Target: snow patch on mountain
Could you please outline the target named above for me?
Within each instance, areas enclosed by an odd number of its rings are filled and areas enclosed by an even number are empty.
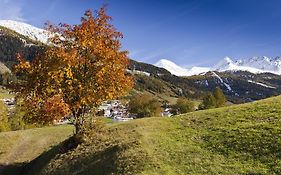
[[[195,67],[197,66],[193,67],[190,69],[189,68],[189,73],[192,75],[196,75],[205,73],[211,70],[210,69],[209,67]]]
[[[33,26],[22,22],[19,22],[11,20],[0,20],[0,26],[2,26],[10,29],[33,40],[38,41],[43,43],[47,43],[48,41],[48,36],[47,31]]]
[[[165,59],[161,59],[155,64],[154,64],[155,66],[163,68],[167,70],[171,73],[177,76],[188,76],[195,75],[206,72],[210,71],[210,68],[204,67],[192,67],[191,69],[187,69],[179,66],[173,62],[169,60]]]
[[[221,83],[230,91],[232,91],[232,89],[230,85],[224,82],[222,78],[217,74],[214,72],[212,72],[214,76],[218,79],[219,79],[220,83]]]
[[[169,60],[163,59],[159,60],[155,65],[155,66],[160,67],[161,67],[167,70],[171,73],[178,76],[188,76],[190,75],[188,70],[181,67],[177,65],[173,62]]]
[[[259,82],[251,81],[253,80],[248,80],[249,83],[252,83],[257,84],[264,87],[274,89],[276,89],[276,87],[270,86]]]

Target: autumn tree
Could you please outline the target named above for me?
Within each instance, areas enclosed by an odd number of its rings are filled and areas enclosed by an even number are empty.
[[[119,32],[110,23],[111,17],[107,15],[105,7],[103,7],[94,13],[88,9],[81,19],[81,23],[77,25],[60,24],[59,26],[55,26],[50,23],[46,24],[46,28],[50,35],[49,41],[50,45],[43,53],[39,55],[31,62],[18,55],[19,64],[15,66],[16,73],[21,76],[22,83],[19,89],[20,95],[25,101],[27,112],[26,116],[31,122],[40,123],[50,123],[52,120],[61,118],[61,116],[71,114],[75,120],[76,134],[80,131],[84,124],[85,120],[85,114],[96,107],[103,101],[117,98],[125,94],[133,86],[133,80],[131,76],[126,74],[126,70],[128,63],[127,51],[121,51],[121,46],[120,39],[124,36]]]

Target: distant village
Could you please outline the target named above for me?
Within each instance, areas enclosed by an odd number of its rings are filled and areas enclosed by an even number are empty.
[[[99,113],[98,111],[99,116],[103,116],[108,118],[112,118],[115,121],[126,121],[131,120],[136,118],[136,115],[129,112],[127,107],[124,105],[118,100],[110,100],[112,101],[107,101],[103,102],[101,106],[98,109]],[[170,117],[172,115],[169,108],[165,108],[161,115]]]
[[[122,104],[119,100],[111,100],[109,101],[105,101],[98,107],[97,112],[97,116],[108,118],[112,119],[114,122],[121,122],[128,121],[136,118],[135,117],[133,114],[130,114],[127,107],[123,105]],[[58,125],[67,124],[71,124],[71,121],[72,115],[65,117],[60,120],[56,121],[54,121],[54,124]]]
[[[98,109],[98,114],[99,116],[103,116],[109,118],[111,118],[116,121],[126,121],[134,119],[135,117],[134,115],[129,113],[128,108],[122,104],[119,100],[112,100],[110,101],[106,101],[102,103]]]
[[[136,119],[136,115],[129,112],[129,111],[128,107],[122,104],[120,100],[111,100],[109,101],[105,101],[99,106],[97,111],[97,115],[100,116],[107,118],[109,118],[113,120],[113,122],[123,122],[131,120]],[[161,114],[161,116],[165,117],[169,117],[172,116],[171,109],[169,108],[165,108]],[[58,121],[55,121],[55,124],[59,125],[63,124],[67,124],[72,123],[69,121],[69,117],[66,117]]]
[[[122,104],[120,100],[112,100],[108,101],[104,101],[98,108],[97,116],[102,116],[107,118],[111,118],[113,121],[118,122],[128,121],[136,118],[136,115],[129,112],[128,107]],[[9,116],[11,116],[15,107],[15,99],[13,98],[4,98],[6,99],[1,99],[6,105],[9,112]],[[64,118],[58,121],[54,121],[54,123],[59,125],[62,124],[67,124],[71,123],[69,119],[71,117],[64,117]],[[169,108],[165,108],[162,113],[162,116],[170,117],[172,115]]]

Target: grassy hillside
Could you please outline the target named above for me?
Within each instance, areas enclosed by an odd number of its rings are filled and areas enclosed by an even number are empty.
[[[3,165],[19,163],[28,162],[34,159],[45,151],[51,148],[51,146],[56,145],[64,140],[70,136],[73,132],[73,127],[69,126],[59,126],[55,127],[48,127],[32,129],[7,132],[0,132],[0,165]]]
[[[247,104],[196,112],[171,118],[151,118],[136,120],[129,122],[116,124],[109,127],[108,133],[112,137],[107,137],[103,135],[92,140],[63,155],[58,156],[45,166],[40,174],[78,174],[82,175],[91,174],[228,174],[281,174],[281,97],[275,97],[269,99]]]

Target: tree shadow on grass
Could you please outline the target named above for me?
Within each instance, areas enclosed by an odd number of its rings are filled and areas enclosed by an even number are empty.
[[[112,146],[107,148],[93,154],[89,155],[85,157],[77,158],[80,160],[76,162],[67,167],[70,167],[69,171],[71,173],[83,175],[94,174],[101,175],[105,175],[116,174],[118,171],[117,166],[118,152],[120,151],[120,147],[118,145],[114,145]]]
[[[76,143],[74,137],[70,137],[56,146],[53,147],[47,151],[44,152],[36,158],[30,162],[22,163],[9,164],[5,165],[5,164],[0,165],[0,174],[3,175],[37,175],[44,167],[46,165],[53,159],[56,155],[64,153],[77,147],[78,143]]]
[[[21,175],[23,172],[23,167],[27,164],[25,163],[18,163],[14,164],[7,164],[9,165],[4,164],[0,164],[0,174],[3,175]]]
[[[88,155],[84,155],[82,154],[77,157],[72,161],[68,161],[63,164],[59,169],[54,170],[56,175],[75,174],[84,175],[93,174],[106,175],[115,174],[120,171],[120,167],[118,168],[118,153],[123,150],[120,145],[112,145],[99,151],[93,151],[93,153]],[[0,165],[0,175],[38,175],[52,159],[56,157],[57,155],[65,153],[76,148],[78,144],[73,137],[72,137],[57,145],[53,147],[49,150],[43,153],[32,161],[28,163],[13,164],[7,165]],[[47,174],[52,174],[52,172],[47,172]]]

